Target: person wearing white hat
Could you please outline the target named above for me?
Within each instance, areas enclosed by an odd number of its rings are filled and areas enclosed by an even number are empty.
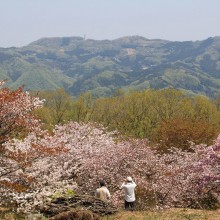
[[[124,205],[125,203],[125,210],[129,210],[129,209],[133,211],[134,211],[135,205],[135,190],[136,184],[130,176],[128,176],[126,180],[127,181],[123,183],[120,188],[123,189],[125,194],[124,198],[125,202]]]

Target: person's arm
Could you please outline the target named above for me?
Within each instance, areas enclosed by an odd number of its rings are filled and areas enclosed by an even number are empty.
[[[124,181],[120,188],[121,189],[123,189],[125,184],[125,183]]]
[[[135,188],[137,186],[135,182],[133,180],[132,183],[134,186]]]
[[[109,190],[106,188],[106,194],[108,199],[112,198],[111,197]]]
[[[98,197],[98,190],[96,188],[95,193],[95,197]]]

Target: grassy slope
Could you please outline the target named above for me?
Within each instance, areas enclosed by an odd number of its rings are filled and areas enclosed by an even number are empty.
[[[188,220],[219,220],[220,218],[220,210],[210,211],[204,210],[184,209],[171,209],[169,210],[165,210],[153,212],[148,211],[144,212],[128,212],[122,211],[116,214],[116,215],[105,217],[102,219],[107,220]]]
[[[219,220],[220,218],[220,209],[218,210],[207,211],[207,210],[184,209],[179,209],[175,208],[177,209],[172,209],[156,211],[141,211],[143,212],[137,211],[133,212],[125,211],[121,211],[114,215],[107,216],[103,217],[103,220]],[[27,219],[27,218],[23,217],[12,212],[7,212],[7,209],[3,208],[0,207],[0,220],[23,220]],[[46,220],[48,219],[39,214],[33,214],[35,215],[30,215],[29,214],[28,219],[30,219]]]

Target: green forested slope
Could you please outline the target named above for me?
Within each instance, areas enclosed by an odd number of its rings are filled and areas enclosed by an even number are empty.
[[[99,40],[84,39],[79,37],[47,38],[41,39],[24,47],[18,48],[0,48],[0,79],[7,79],[9,87],[16,87],[21,85],[25,85],[27,89],[36,90],[45,90],[63,87],[74,96],[86,91],[90,91],[97,96],[104,96],[113,94],[117,89],[122,88],[126,90],[135,89],[156,88],[164,88],[171,87],[185,90],[189,93],[200,93],[212,96],[218,93],[220,88],[220,37],[209,38],[203,41],[198,41],[176,42],[161,40],[151,40],[138,36],[133,36],[129,37],[125,37],[114,40]]]

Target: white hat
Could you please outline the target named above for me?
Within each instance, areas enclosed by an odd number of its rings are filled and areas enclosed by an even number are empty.
[[[133,181],[131,177],[129,176],[128,175],[127,180],[128,182],[132,182]]]

